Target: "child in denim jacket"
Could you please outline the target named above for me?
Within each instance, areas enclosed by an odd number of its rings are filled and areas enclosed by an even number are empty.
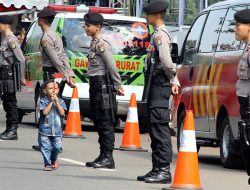
[[[40,103],[40,109],[41,115],[39,123],[39,135],[38,140],[44,160],[44,171],[52,171],[52,169],[57,169],[59,165],[57,157],[60,152],[62,148],[62,138],[61,117],[65,115],[65,110],[67,110],[65,103],[63,99],[57,97],[58,91],[58,84],[53,81],[54,80],[49,80],[44,83],[44,88],[46,95],[45,97],[41,98]]]

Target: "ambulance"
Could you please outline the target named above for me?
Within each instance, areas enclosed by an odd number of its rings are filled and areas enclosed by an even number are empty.
[[[179,59],[179,63],[177,67],[177,72],[181,87],[181,91],[179,95],[174,97],[173,106],[173,120],[175,124],[175,129],[177,133],[177,141],[179,147],[182,136],[183,126],[186,110],[192,110],[194,115],[196,132],[196,140],[199,150],[200,146],[220,147],[220,159],[224,167],[229,168],[236,168],[242,166],[240,154],[238,123],[240,119],[239,106],[238,100],[236,94],[237,66],[245,46],[244,42],[236,41],[234,31],[234,14],[238,11],[250,8],[250,4],[249,0],[231,0],[214,4],[202,11],[192,24],[185,39]]]
[[[83,117],[91,117],[89,102],[89,79],[87,75],[88,60],[87,57],[91,40],[85,33],[83,16],[87,12],[100,12],[104,18],[104,22],[102,30],[102,36],[111,44],[113,57],[121,77],[125,92],[125,96],[117,96],[118,105],[117,114],[117,119],[127,120],[126,119],[131,93],[136,93],[136,97],[139,105],[142,97],[144,82],[144,75],[143,70],[146,54],[146,50],[149,45],[150,33],[154,32],[152,28],[146,25],[146,20],[142,18],[124,16],[116,14],[116,9],[95,7],[59,5],[51,5],[50,7],[58,12],[52,24],[52,29],[56,31],[62,38],[65,50],[69,59],[70,64],[75,74],[75,78],[78,89],[80,106],[80,110]],[[43,75],[40,48],[39,46],[42,35],[42,31],[36,20],[31,24],[23,43],[23,49],[26,60],[26,79],[28,82],[28,86],[22,88],[21,92],[17,93],[18,104],[20,117],[20,122],[25,114],[35,111],[35,121],[38,122],[40,116],[40,112],[38,106],[39,101]],[[62,95],[68,106],[72,95],[72,89],[66,84]],[[142,119],[142,110],[139,114],[140,122]],[[141,127],[146,126],[141,124]]]

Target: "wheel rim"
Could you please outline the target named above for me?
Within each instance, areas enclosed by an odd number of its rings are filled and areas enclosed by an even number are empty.
[[[38,124],[38,122],[40,118],[40,109],[39,104],[40,100],[40,96],[38,96],[36,104],[36,114],[35,112],[36,116],[36,121]]]
[[[230,130],[229,125],[226,125],[223,133],[223,139],[222,144],[223,154],[224,158],[227,158],[229,153],[230,136]]]

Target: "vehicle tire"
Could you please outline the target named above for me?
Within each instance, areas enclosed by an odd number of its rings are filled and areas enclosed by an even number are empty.
[[[39,127],[40,113],[39,103],[41,98],[41,94],[39,89],[37,93],[36,92],[35,101],[35,124],[38,128]]]
[[[233,136],[230,125],[229,121],[228,116],[225,116],[222,123],[220,137],[220,159],[222,163],[223,167],[232,169],[237,168],[241,168],[242,166],[242,162],[240,156],[232,153],[231,150],[231,144],[233,141]]]
[[[19,109],[18,110],[18,117],[19,115],[18,119],[19,123],[21,123],[24,115],[25,115],[25,112],[23,110]]]
[[[178,116],[177,127],[177,150],[179,151],[180,144],[180,140],[181,138],[184,125],[184,122],[186,114],[185,110],[182,110],[181,114]],[[196,145],[197,149],[197,153],[199,152],[201,145],[197,144]]]

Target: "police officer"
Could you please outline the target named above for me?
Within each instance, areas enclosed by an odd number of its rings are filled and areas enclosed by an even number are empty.
[[[17,140],[18,138],[17,132],[19,119],[19,114],[17,106],[16,92],[17,88],[18,84],[26,85],[25,77],[24,73],[25,63],[25,59],[21,49],[20,44],[18,40],[11,30],[11,26],[13,22],[12,17],[8,16],[0,16],[0,31],[2,39],[1,38],[0,57],[0,90],[1,98],[3,101],[3,107],[6,113],[6,130],[0,134],[0,140]],[[20,64],[21,70],[16,69],[18,64]],[[19,77],[16,76],[21,75],[21,82]],[[22,73],[15,73],[20,72]],[[14,69],[15,66],[15,71]]]
[[[250,95],[250,12],[249,8],[244,10],[238,11],[234,16],[236,23],[235,30],[235,34],[236,40],[243,40],[246,45],[241,58],[239,62],[237,71],[238,79],[237,83],[236,84],[236,94],[237,94],[240,106],[240,110],[241,118],[242,120],[246,119],[250,119],[247,114],[248,104],[248,100],[247,96]],[[244,164],[248,175],[250,176],[250,147],[245,144],[244,140],[241,140],[241,152]]]
[[[43,36],[42,36],[40,44],[42,57],[43,75],[44,82],[45,81],[52,79],[54,74],[59,72],[59,73],[63,74],[66,80],[67,84],[71,87],[75,87],[74,73],[70,67],[70,65],[67,57],[63,47],[63,43],[61,38],[51,27],[51,25],[53,21],[56,14],[56,12],[46,7],[38,13],[38,24],[41,28],[43,32]],[[60,85],[59,95],[61,95],[63,89],[66,81],[62,81]],[[39,146],[35,145],[31,147],[36,150],[40,150]]]
[[[51,27],[51,25],[53,21],[56,14],[56,12],[46,7],[38,13],[38,24],[41,28],[43,32],[43,36],[42,36],[40,45],[41,47],[42,58],[42,62],[44,74],[44,79],[45,81],[50,79],[53,78],[53,74],[58,72],[62,73],[65,77],[68,85],[72,87],[74,87],[75,86],[74,73],[70,67],[70,65],[67,57],[63,47],[63,43],[61,38]]]
[[[114,140],[115,142],[114,130],[112,118],[114,116],[115,104],[116,103],[115,98],[114,91],[119,95],[124,95],[124,91],[121,82],[120,76],[116,67],[114,61],[112,57],[111,45],[106,40],[101,37],[101,29],[103,21],[104,20],[102,15],[98,13],[88,13],[84,15],[85,24],[85,28],[87,35],[92,37],[92,40],[90,46],[88,58],[88,70],[90,89],[89,88],[90,98],[90,104],[94,118],[93,117],[95,128],[96,126],[98,130],[100,149],[100,154],[94,161],[85,163],[87,167],[102,168],[114,168],[115,164],[113,158]]]
[[[171,40],[166,27],[164,24],[164,19],[168,5],[165,1],[154,1],[142,7],[146,15],[147,22],[153,26],[155,31],[153,35],[151,36],[150,45],[147,50],[148,51],[145,71],[146,69],[146,79],[149,74],[149,68],[155,64],[154,70],[149,93],[149,103],[148,103],[150,122],[150,129],[149,134],[151,139],[152,159],[153,169],[144,175],[136,177],[138,181],[143,181],[147,183],[171,183],[170,163],[172,160],[172,151],[171,138],[169,124],[169,103],[168,101],[171,94],[178,94],[179,87],[180,85],[176,75],[176,71],[175,64],[173,64],[170,54],[171,50]],[[148,85],[148,82],[144,83]]]

